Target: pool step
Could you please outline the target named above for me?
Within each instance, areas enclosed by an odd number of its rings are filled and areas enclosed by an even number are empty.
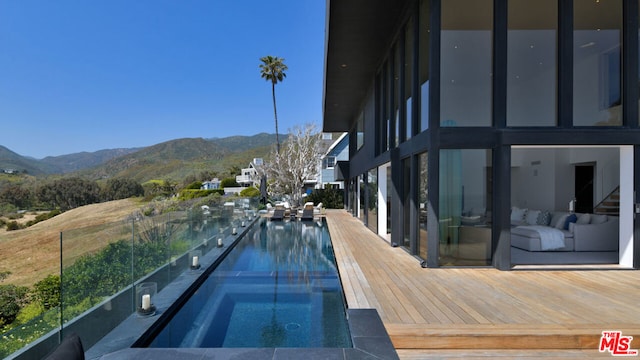
[[[614,325],[610,328],[594,325],[574,326],[568,327],[560,325],[538,325],[516,324],[488,325],[440,324],[384,324],[396,349],[430,349],[434,350],[453,349],[562,349],[597,350],[600,342],[602,331],[609,330],[621,331],[624,336],[631,336],[635,339],[640,339],[640,328],[637,324],[625,326]]]

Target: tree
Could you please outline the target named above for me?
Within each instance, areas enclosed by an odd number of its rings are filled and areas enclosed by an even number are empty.
[[[269,55],[259,59],[263,62],[260,66],[261,77],[268,81],[271,81],[272,89],[272,95],[274,111],[276,138],[277,153],[280,153],[280,145],[278,131],[278,125],[276,105],[275,86],[278,82],[282,82],[286,76],[285,72],[288,68],[283,58],[275,57]]]
[[[132,179],[126,178],[113,178],[108,180],[102,191],[102,196],[105,201],[108,201],[122,199],[144,195],[144,190],[141,184],[136,181]]]
[[[321,155],[321,135],[313,124],[308,124],[303,127],[295,127],[290,133],[282,151],[272,154],[272,161],[265,164],[265,171],[269,180],[270,192],[280,195],[291,195],[294,204],[299,205],[305,181],[317,178],[318,174],[318,165]]]

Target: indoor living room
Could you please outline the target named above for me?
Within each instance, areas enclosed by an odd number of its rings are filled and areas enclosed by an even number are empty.
[[[539,147],[512,147],[511,168],[511,256],[513,265],[566,265],[589,264],[620,264],[620,227],[620,193],[629,191],[628,187],[621,188],[621,166],[623,147],[613,146],[569,146]]]

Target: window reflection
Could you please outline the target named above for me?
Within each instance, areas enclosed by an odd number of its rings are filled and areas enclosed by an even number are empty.
[[[428,204],[428,190],[427,165],[428,163],[427,152],[418,155],[418,212],[419,223],[418,246],[418,254],[421,259],[426,260],[427,256],[427,226]]]

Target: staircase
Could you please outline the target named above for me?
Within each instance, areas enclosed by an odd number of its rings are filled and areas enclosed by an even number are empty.
[[[597,205],[594,208],[594,214],[619,215],[619,211],[620,205],[619,206],[620,198],[620,187],[618,186],[607,196]]]

